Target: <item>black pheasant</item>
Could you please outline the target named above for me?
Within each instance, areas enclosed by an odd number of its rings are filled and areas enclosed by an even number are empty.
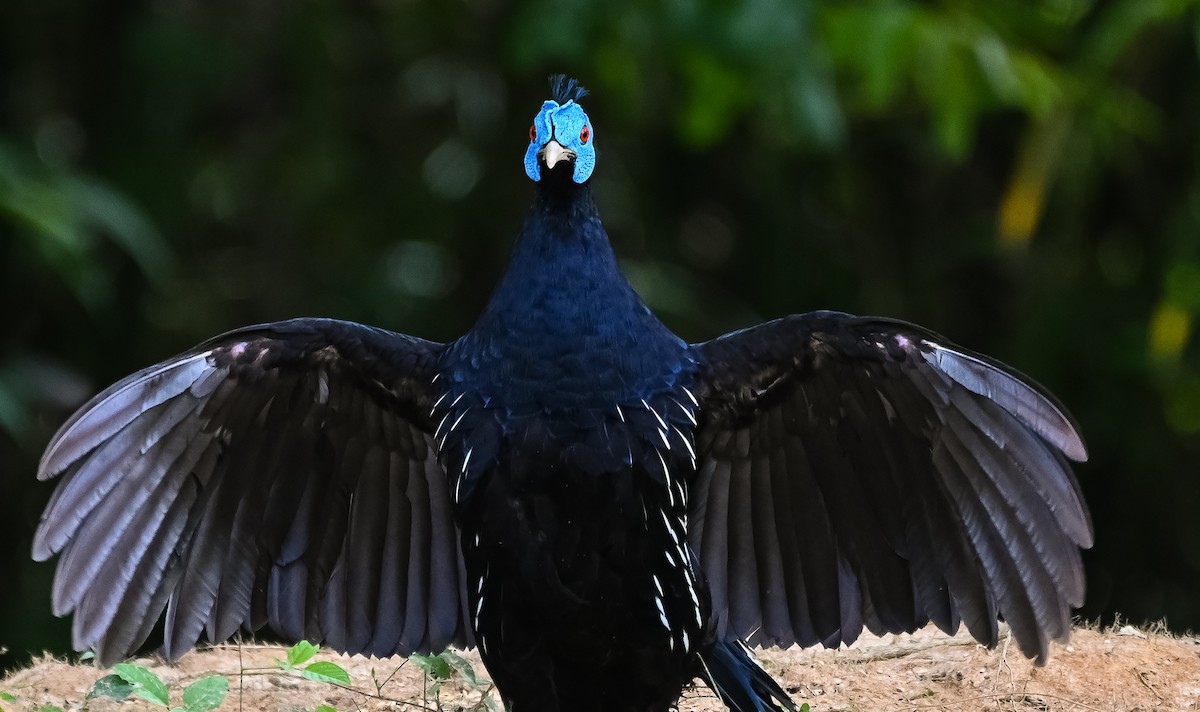
[[[1091,545],[1091,525],[1067,460],[1087,457],[1076,427],[1054,398],[1009,368],[904,322],[824,311],[790,316],[697,345],[682,342],[655,318],[621,275],[589,190],[596,142],[577,83],[558,76],[532,127],[524,165],[537,190],[505,276],[473,330],[445,345],[340,320],[300,319],[235,330],[114,384],[73,415],[48,445],[38,476],[62,478],[35,537],[34,557],[60,556],[52,595],[56,613],[74,613],[74,643],[108,664],[136,650],[165,615],[165,655],[175,659],[197,643],[267,626],[288,638],[321,640],[338,650],[383,655],[477,646],[501,693],[516,712],[567,710],[667,710],[694,676],[703,677],[733,710],[795,709],[784,691],[754,663],[746,645],[777,646],[849,643],[863,631],[908,632],[929,622],[994,645],[1003,618],[1023,652],[1044,660],[1049,639],[1064,639],[1085,591],[1079,548]]]

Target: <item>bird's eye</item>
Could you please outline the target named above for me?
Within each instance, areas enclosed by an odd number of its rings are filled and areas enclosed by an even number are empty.
[[[536,126],[531,124],[529,131],[529,135],[531,142],[536,141],[536,137],[537,135],[536,130]]]
[[[584,125],[581,130],[580,135],[580,140],[581,144],[587,144],[590,138],[590,128],[588,125]]]

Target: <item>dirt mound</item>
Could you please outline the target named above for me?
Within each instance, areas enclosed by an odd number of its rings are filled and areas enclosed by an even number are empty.
[[[813,712],[1032,711],[1083,711],[1200,710],[1200,640],[1139,631],[1127,626],[1116,631],[1076,630],[1069,645],[1054,647],[1049,665],[1038,669],[1005,642],[991,652],[964,637],[949,637],[931,628],[912,635],[867,637],[843,651],[799,650],[762,652],[761,660],[798,702],[809,703]],[[495,697],[486,681],[473,681],[460,673],[436,690],[419,667],[401,659],[377,660],[320,653],[316,659],[335,662],[350,673],[353,690],[304,679],[277,669],[275,660],[285,657],[285,648],[248,644],[222,646],[187,655],[174,667],[149,658],[137,661],[157,674],[169,688],[172,703],[177,705],[187,684],[208,674],[222,674],[229,678],[229,693],[221,709],[308,711],[324,704],[340,710],[483,710],[485,696]],[[106,670],[47,658],[0,681],[0,690],[16,700],[0,702],[2,710],[41,710],[40,705],[54,705],[66,710],[163,709],[139,700],[121,703],[106,698],[85,699]],[[724,709],[703,686],[687,693],[678,708],[685,711]],[[473,652],[465,656],[481,676],[486,674]]]

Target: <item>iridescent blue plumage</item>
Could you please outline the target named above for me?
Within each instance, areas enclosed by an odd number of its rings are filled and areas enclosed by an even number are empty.
[[[586,116],[579,104],[547,101],[536,119],[526,164],[538,187],[534,205],[519,235],[507,272],[475,327],[446,350],[441,365],[445,393],[436,412],[442,463],[450,479],[462,530],[472,624],[486,664],[515,710],[664,710],[677,696],[680,687],[699,673],[709,598],[686,545],[687,483],[695,469],[695,406],[684,392],[693,385],[697,366],[688,346],[652,315],[621,273],[586,183],[595,158]],[[558,142],[568,153],[559,161],[546,152]],[[593,691],[588,700],[578,693],[589,686]]]

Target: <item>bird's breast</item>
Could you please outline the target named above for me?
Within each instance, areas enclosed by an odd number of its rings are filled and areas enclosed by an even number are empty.
[[[547,616],[574,623],[568,628],[606,637],[617,634],[610,626],[637,632],[668,652],[689,653],[700,645],[704,621],[708,620],[708,597],[686,544],[688,487],[695,471],[695,404],[685,388],[652,393],[601,407],[561,412],[546,410],[517,415],[499,401],[486,402],[477,393],[448,397],[437,439],[454,498],[471,591],[472,623],[484,645],[500,646],[500,618]]]
[[[697,404],[690,387],[696,370],[686,345],[663,328],[614,328],[610,322],[584,320],[570,325],[557,320],[549,331],[528,324],[478,329],[448,351],[437,381],[441,392],[432,412],[439,460],[446,471],[462,539],[477,633],[495,641],[482,627],[492,615],[551,616],[574,621],[570,629],[610,635],[610,620],[625,620],[627,629],[655,635],[653,644],[680,653],[696,649],[708,601],[686,545],[688,487],[696,468],[695,436]]]

